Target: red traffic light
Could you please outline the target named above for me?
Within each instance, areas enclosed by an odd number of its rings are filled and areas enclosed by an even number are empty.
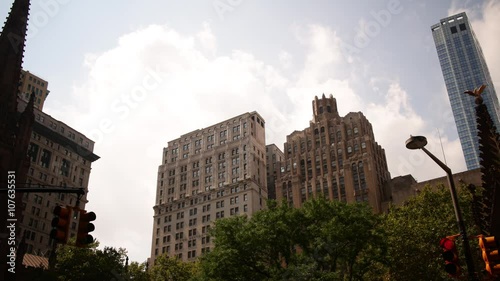
[[[442,251],[442,256],[445,262],[445,271],[452,276],[458,276],[460,273],[460,268],[458,258],[458,254],[457,250],[456,245],[453,239],[446,237],[447,238],[442,238],[440,241],[440,246],[442,247],[443,253]]]
[[[53,228],[50,233],[50,237],[58,243],[62,243],[63,244],[67,243],[69,228],[71,221],[71,215],[72,207],[67,207],[65,208],[60,206],[56,206],[53,211],[53,213],[56,217],[53,218],[51,225]]]
[[[449,251],[457,249],[454,241],[448,238],[442,238],[440,242],[440,246],[444,249],[442,250],[449,250]]]

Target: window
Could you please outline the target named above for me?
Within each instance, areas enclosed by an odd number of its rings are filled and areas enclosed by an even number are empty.
[[[239,213],[239,208],[237,207],[233,208],[231,208],[230,211],[230,215],[238,215]]]
[[[219,211],[221,212],[217,212],[216,215],[216,219],[224,218],[224,211]]]
[[[205,183],[210,183],[212,180],[212,176],[209,176],[205,177]]]
[[[452,34],[457,33],[457,29],[456,26],[452,26],[450,29]]]
[[[42,152],[41,158],[40,159],[40,163],[42,167],[47,168],[48,168],[50,163],[51,157],[51,152],[47,150],[43,149]]]
[[[31,159],[32,162],[36,162],[38,152],[39,148],[39,146],[35,144],[31,143],[30,144],[28,151],[28,154]]]
[[[461,23],[463,24],[459,24],[459,27],[461,31],[467,30],[466,29],[466,28],[465,24]]]
[[[216,208],[223,208],[224,206],[224,200],[223,200],[216,202]]]
[[[64,176],[69,176],[70,166],[71,162],[65,159],[62,159],[62,164],[60,170],[60,174]]]

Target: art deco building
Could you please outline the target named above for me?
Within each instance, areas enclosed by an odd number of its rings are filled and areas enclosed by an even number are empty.
[[[352,112],[343,117],[339,116],[336,101],[331,94],[328,99],[323,95],[321,99],[315,98],[312,103],[313,109],[313,118],[309,127],[301,131],[295,131],[288,136],[284,148],[285,159],[283,171],[278,182],[276,194],[279,201],[285,198],[292,206],[299,207],[307,200],[314,197],[323,196],[331,200],[338,200],[346,202],[368,202],[376,213],[382,212],[387,208],[386,204],[390,199],[390,191],[386,190],[385,183],[391,179],[388,169],[384,150],[375,140],[371,124],[361,112]]]
[[[188,133],[175,140],[169,141],[163,152],[162,162],[158,170],[156,200],[154,208],[154,221],[150,263],[154,264],[154,260],[160,255],[165,254],[178,257],[185,261],[192,261],[212,248],[212,242],[207,234],[210,227],[215,220],[227,217],[245,214],[250,215],[259,210],[265,208],[267,195],[266,183],[265,138],[264,120],[256,111],[240,115],[214,125]]]
[[[266,146],[266,159],[267,179],[268,199],[276,199],[276,182],[278,179],[280,173],[281,165],[285,158],[283,153],[275,144],[271,144]]]
[[[479,155],[479,146],[474,99],[464,93],[464,91],[472,90],[484,84],[487,86],[482,95],[484,102],[498,132],[500,125],[500,107],[497,95],[479,43],[465,13],[461,13],[439,20],[441,21],[431,27],[436,48],[443,75],[463,152],[468,170],[480,168]]]
[[[35,95],[34,102],[34,107],[40,110],[43,110],[43,106],[46,99],[49,93],[48,86],[48,82],[45,80],[29,72],[30,71],[21,70],[21,74],[19,86],[19,97],[26,102],[28,102],[32,93]]]
[[[92,162],[99,158],[93,151],[94,142],[66,124],[37,109],[34,109],[35,120],[28,149],[28,154],[30,161],[30,165],[27,176],[26,186],[35,187],[39,186],[68,187],[83,187],[88,193],[88,185]],[[49,235],[52,228],[51,223],[54,216],[52,212],[55,206],[76,206],[77,194],[63,193],[33,193],[18,193],[23,195],[23,217],[22,222],[19,226],[20,236],[25,238],[27,253],[45,257],[49,257],[53,245]],[[72,238],[76,233],[77,222],[73,221],[70,227],[70,234]],[[85,194],[81,199],[79,208],[84,209],[87,202]],[[26,103],[19,99],[18,104],[19,111],[23,111]],[[22,191],[19,187],[18,192]]]

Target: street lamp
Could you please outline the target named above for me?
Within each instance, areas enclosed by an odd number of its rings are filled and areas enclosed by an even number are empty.
[[[411,136],[406,142],[406,147],[409,149],[421,149],[433,160],[446,172],[450,191],[454,208],[456,218],[463,241],[465,257],[469,276],[469,280],[477,280],[475,274],[473,261],[471,253],[470,246],[464,222],[462,216],[460,208],[458,202],[456,191],[453,179],[451,169],[442,162],[424,147],[427,143],[427,139],[423,136]]]

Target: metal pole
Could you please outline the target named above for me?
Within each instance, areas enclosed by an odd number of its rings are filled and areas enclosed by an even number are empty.
[[[446,172],[450,191],[454,208],[456,218],[462,238],[463,241],[464,251],[469,277],[469,280],[478,280],[475,274],[474,265],[471,252],[469,241],[466,231],[466,229],[458,202],[458,199],[455,186],[452,175],[451,169],[442,162],[424,147],[420,148],[433,160]]]

